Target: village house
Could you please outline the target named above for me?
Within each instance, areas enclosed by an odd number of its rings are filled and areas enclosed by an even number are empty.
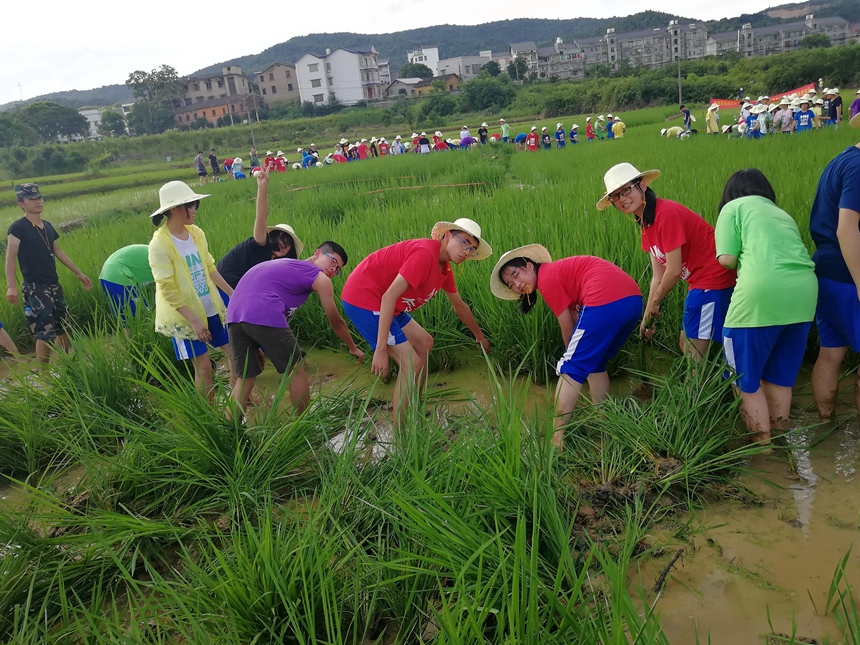
[[[306,53],[295,63],[301,100],[317,104],[327,103],[332,97],[346,105],[353,105],[361,101],[383,98],[384,92],[380,77],[377,52],[374,47],[353,49],[340,48],[333,50],[327,50],[325,55]]]
[[[268,105],[287,102],[294,102],[300,99],[296,74],[296,66],[282,63],[275,63],[255,74],[257,83],[260,89],[260,93]]]

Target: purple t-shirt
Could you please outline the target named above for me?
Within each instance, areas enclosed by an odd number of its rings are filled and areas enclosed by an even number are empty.
[[[849,107],[849,112],[852,117],[860,112],[860,96],[853,101]]]
[[[227,324],[242,322],[278,328],[286,328],[292,315],[304,304],[313,290],[312,284],[322,270],[308,260],[277,259],[264,262],[253,267],[240,279],[230,300],[227,311]]]

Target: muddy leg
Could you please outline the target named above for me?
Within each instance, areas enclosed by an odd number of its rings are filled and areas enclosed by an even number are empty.
[[[767,401],[771,429],[782,433],[787,429],[792,395],[792,389],[787,387],[779,386],[762,380],[761,384]]]
[[[388,346],[389,354],[398,365],[398,373],[394,390],[393,407],[395,428],[400,428],[414,388],[417,383],[418,376],[415,371],[415,366],[420,364],[420,359],[409,341],[398,345]]]
[[[767,400],[764,391],[761,387],[754,393],[749,393],[741,392],[741,412],[748,429],[753,435],[753,440],[762,443],[766,445],[770,443],[771,434],[770,417]]]
[[[819,415],[823,419],[831,418],[834,414],[838,390],[838,380],[840,367],[848,351],[848,347],[834,348],[828,348],[822,347],[813,369],[811,382],[814,401]],[[860,400],[857,395],[857,388],[855,388],[855,399],[858,403],[858,411],[860,411]]]
[[[570,419],[571,414],[576,406],[580,397],[583,384],[573,380],[569,375],[562,374],[559,379],[555,394],[556,400],[556,419],[555,426],[556,430],[553,436],[553,445],[561,450],[564,446],[563,435],[563,427]]]

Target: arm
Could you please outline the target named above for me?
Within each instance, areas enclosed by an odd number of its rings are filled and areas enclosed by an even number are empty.
[[[91,280],[76,267],[76,266],[60,247],[56,239],[53,244],[53,249],[55,257],[74,274],[84,287],[85,290],[89,291],[92,286]]]
[[[268,197],[267,193],[269,176],[267,168],[257,173],[256,177],[257,181],[257,188],[256,209],[253,233],[253,238],[258,245],[263,246],[268,244],[266,227],[269,210]]]
[[[666,253],[666,262],[665,267],[661,267],[663,271],[658,287],[649,294],[649,304],[645,314],[645,318],[654,318],[660,316],[660,304],[668,295],[680,279],[683,266],[682,255],[682,249],[679,247]]]
[[[474,335],[476,340],[481,346],[485,352],[489,353],[491,349],[490,345],[474,317],[469,306],[467,305],[458,292],[451,293],[446,291],[445,293],[452,305],[455,312],[458,317]]]
[[[860,298],[860,230],[857,225],[860,221],[860,212],[845,208],[839,208],[837,231],[837,237],[842,254],[853,280],[858,290],[858,298]],[[7,259],[7,277],[9,272]]]
[[[648,297],[642,322],[640,325],[640,334],[645,335],[648,339],[653,333],[653,318],[649,314],[651,309],[651,305],[654,301],[666,269],[664,265],[660,263],[651,254],[650,258],[652,270],[652,279],[650,284]],[[650,322],[652,323],[650,326],[645,324]]]
[[[347,347],[351,355],[355,357],[360,364],[364,361],[364,353],[356,346],[344,320],[341,316],[334,302],[333,286],[331,281],[325,273],[320,272],[312,284],[312,288],[318,295],[330,325],[335,333],[344,343]]]
[[[10,234],[7,237],[7,250],[5,264],[5,271],[7,286],[6,298],[13,305],[18,304],[18,295],[16,275],[17,257],[20,244],[20,239]]]
[[[737,256],[728,254],[723,254],[718,256],[718,260],[719,264],[728,270],[732,270],[736,269],[738,260]]]
[[[198,340],[205,342],[211,341],[211,333],[208,329],[208,324],[201,321],[188,306],[181,306],[176,308],[175,310],[188,320],[192,327]]]
[[[576,324],[576,320],[571,310],[566,308],[557,318],[560,326],[562,337],[565,346],[569,343],[574,331]]]
[[[212,280],[218,288],[225,292],[229,296],[233,296],[233,289],[220,274],[217,270],[213,270],[209,275]]]
[[[372,363],[372,373],[383,378],[388,374],[388,350],[387,341],[397,301],[407,289],[410,283],[399,273],[381,299],[377,344]]]

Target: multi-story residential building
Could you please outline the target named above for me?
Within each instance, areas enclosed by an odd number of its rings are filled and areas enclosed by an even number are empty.
[[[757,28],[748,23],[743,25],[741,29],[733,32],[710,34],[707,39],[706,55],[718,55],[731,52],[736,52],[748,57],[762,56],[799,49],[801,41],[808,35],[819,33],[826,35],[834,46],[853,42],[851,27],[847,21],[837,17],[817,19],[811,13],[803,21]]]
[[[527,66],[528,73],[535,72],[536,74],[538,70],[537,51],[537,44],[533,41],[524,41],[526,42],[512,43],[510,46],[510,57],[512,60],[518,57],[525,59]]]
[[[478,76],[480,69],[491,59],[479,56],[461,56],[452,58],[440,60],[437,67],[437,76],[446,76],[450,74],[456,74],[463,81],[470,80]]]
[[[407,97],[416,95],[416,86],[423,80],[420,78],[398,78],[386,88],[386,94],[390,97],[396,98],[402,96]]]
[[[101,122],[102,108],[96,107],[82,107],[77,110],[79,114],[86,118],[88,125],[88,138],[98,138],[101,136],[99,132],[99,126]]]
[[[450,93],[456,92],[460,89],[461,79],[454,73],[444,75],[426,79],[422,79],[415,87],[416,94],[420,96],[424,96],[435,92],[437,86]]]
[[[300,96],[296,74],[296,66],[282,63],[275,63],[255,74],[255,78],[265,102],[270,105],[279,103],[299,101]]]
[[[263,107],[262,98],[256,94],[246,94],[217,98],[174,108],[174,118],[178,125],[187,125],[199,119],[203,119],[215,125],[220,118],[223,122],[240,123],[247,117],[249,110]]]
[[[332,97],[346,105],[353,105],[359,101],[378,99],[384,95],[380,77],[377,51],[372,47],[357,49],[338,48],[333,51],[327,50],[325,55],[305,54],[296,63],[296,72],[298,77],[301,100],[316,103],[326,103]]]
[[[440,60],[438,47],[423,46],[415,49],[407,51],[407,61],[410,63],[423,64],[430,68],[435,74]]]
[[[478,55],[483,58],[487,58],[497,63],[504,72],[511,61],[510,49],[503,51],[481,50]]]
[[[380,82],[384,87],[391,84],[392,80],[392,76],[390,66],[390,62],[388,58],[377,58],[378,64]]]
[[[561,38],[557,38],[554,47],[538,47],[537,52],[537,70],[539,78],[547,78],[555,80],[569,80],[583,77],[585,72],[585,60],[581,49],[575,42],[571,45],[566,45]]]
[[[198,76],[190,76],[182,79],[182,95],[174,100],[174,108],[178,108],[215,100],[221,98],[245,95],[249,94],[248,80],[244,74],[240,66],[222,66],[220,75]]]

